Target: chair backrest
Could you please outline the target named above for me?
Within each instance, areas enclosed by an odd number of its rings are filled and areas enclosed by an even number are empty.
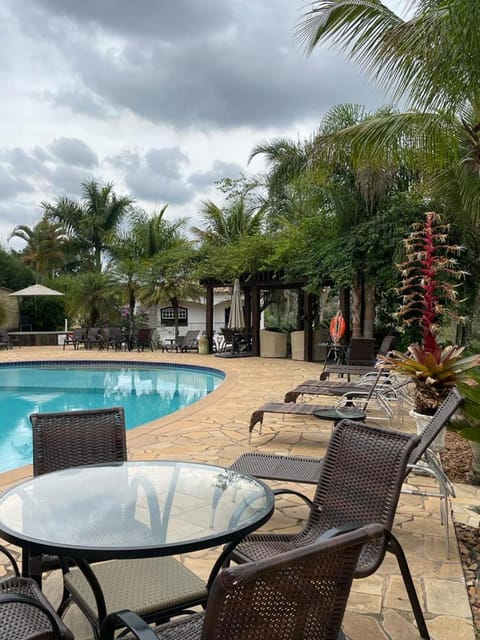
[[[375,360],[374,349],[375,340],[372,338],[351,338],[347,354],[347,364],[373,364]]]
[[[30,415],[33,438],[33,475],[37,475],[66,468],[83,465],[126,461],[127,457],[126,436],[124,411],[121,406],[112,408],[50,413],[34,413]]]
[[[324,458],[312,508],[305,529],[315,535],[331,528],[349,524],[358,524],[376,522],[382,524],[387,530],[391,530],[400,494],[411,452],[419,442],[418,436],[372,426],[349,420],[342,420],[337,426],[332,435]],[[356,573],[357,577],[367,576],[374,572],[382,562],[386,550],[383,540],[364,546]]]
[[[453,388],[447,397],[437,410],[430,421],[420,434],[420,441],[411,454],[409,461],[410,465],[416,464],[424,454],[458,408],[462,405],[464,400],[456,388]]]
[[[209,594],[201,639],[216,640],[245,640],[274,638],[278,640],[337,640],[360,551],[366,542],[382,536],[384,528],[379,525],[374,524],[328,539],[318,540],[313,543],[259,562],[251,562],[225,569],[216,577]]]
[[[87,336],[88,340],[101,340],[103,339],[102,334],[100,328],[96,327],[91,327],[89,328],[88,329]]]
[[[393,349],[394,346],[396,341],[396,336],[392,335],[388,335],[383,338],[383,339],[381,344],[378,350],[377,355],[387,355],[388,352]]]
[[[200,333],[200,331],[198,330],[188,330],[185,335],[184,344],[189,344],[196,341],[197,340]]]

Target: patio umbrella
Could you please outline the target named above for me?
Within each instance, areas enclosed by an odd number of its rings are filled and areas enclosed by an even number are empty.
[[[239,280],[235,279],[234,283],[233,288],[230,312],[228,323],[228,328],[233,329],[241,329],[246,327],[245,322],[242,304],[240,286]]]
[[[47,287],[39,284],[35,284],[20,290],[13,292],[8,295],[20,298],[25,297],[51,296],[64,296],[65,294],[61,292]],[[35,316],[37,315],[36,304],[36,299],[35,302]],[[67,324],[65,320],[65,332],[67,329]]]
[[[36,284],[25,288],[9,294],[11,296],[19,297],[36,296],[63,296],[64,293],[44,286],[42,285]]]

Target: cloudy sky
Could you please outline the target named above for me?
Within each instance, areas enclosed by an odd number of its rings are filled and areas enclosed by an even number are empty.
[[[128,194],[149,213],[167,204],[170,218],[187,217],[196,225],[201,201],[209,197],[220,203],[222,198],[213,185],[217,179],[262,171],[260,158],[247,165],[249,153],[259,141],[280,136],[308,138],[328,109],[341,102],[356,102],[375,109],[386,101],[369,83],[338,54],[320,48],[308,59],[295,41],[295,29],[307,5],[299,0],[3,0],[0,6],[0,111],[1,135],[0,158],[0,245],[21,248],[17,241],[7,244],[8,236],[16,224],[34,225],[42,217],[41,202],[64,194],[78,199],[81,181],[93,178],[101,183],[112,181],[118,194]]]

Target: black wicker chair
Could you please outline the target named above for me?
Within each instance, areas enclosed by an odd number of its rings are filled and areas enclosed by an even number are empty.
[[[425,622],[403,550],[391,532],[397,505],[410,456],[420,442],[419,437],[367,425],[354,421],[344,420],[338,424],[332,435],[322,465],[315,495],[306,524],[300,532],[292,534],[255,533],[248,536],[232,551],[231,559],[240,563],[255,561],[273,557],[277,554],[310,543],[328,529],[353,524],[379,522],[390,534],[383,540],[378,540],[365,546],[360,556],[355,573],[355,577],[366,577],[374,573],[383,561],[386,551],[392,551],[397,559],[422,639],[429,637]],[[298,490],[276,490],[275,494],[288,493],[303,496]]]
[[[213,640],[337,640],[358,558],[363,545],[382,538],[384,531],[381,525],[372,524],[346,533],[328,532],[310,544],[265,560],[223,570],[214,580],[205,613],[194,614],[185,619],[151,629],[140,619],[129,612],[120,612],[107,618],[102,629],[102,640],[113,640],[113,632],[120,625],[129,627],[136,635],[124,636],[130,639],[134,637],[146,640],[199,640],[207,638]]]
[[[127,460],[127,452],[124,411],[121,407],[106,409],[37,414],[30,414],[33,431],[33,472],[37,475],[70,467],[111,462],[121,462]],[[141,612],[145,618],[153,621],[164,618],[164,609],[177,613],[194,605],[206,603],[207,587],[203,581],[174,558],[165,557],[143,560],[115,560],[96,563],[91,567],[104,593],[108,613],[126,607]],[[64,592],[60,612],[64,611],[72,598],[90,621],[94,634],[98,636],[100,623],[94,595],[80,569],[65,559],[61,562],[53,556],[31,557],[30,571],[40,583],[42,572],[60,566],[64,572]],[[142,527],[148,537],[148,527],[138,521],[137,526]]]
[[[448,421],[464,401],[456,389],[453,389],[432,418],[430,422],[421,434],[419,445],[412,451],[408,462],[407,475],[412,471],[426,473],[435,478],[438,484],[438,492],[434,493],[415,489],[402,488],[402,492],[439,498],[442,522],[445,526],[446,546],[447,558],[449,554],[449,534],[448,501],[449,496],[455,497],[455,490],[442,468],[437,456],[429,447],[445,426]],[[230,467],[236,471],[264,479],[317,484],[320,478],[323,459],[316,457],[279,455],[256,452],[250,452],[241,455]]]
[[[17,564],[11,553],[5,547],[0,547],[0,552],[7,556],[12,564],[14,575],[0,580],[0,640],[73,640],[73,635],[56,613],[52,605],[43,594],[35,580],[28,578],[20,577]]]

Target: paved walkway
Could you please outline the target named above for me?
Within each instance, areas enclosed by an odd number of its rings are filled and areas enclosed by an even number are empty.
[[[249,443],[248,426],[251,412],[266,401],[282,401],[285,391],[306,379],[318,376],[319,364],[298,361],[256,358],[222,358],[191,353],[131,352],[63,351],[61,347],[21,348],[0,351],[0,361],[101,359],[113,361],[128,360],[178,362],[216,367],[226,372],[226,380],[208,398],[171,416],[153,422],[128,432],[128,446],[130,459],[178,459],[203,461],[227,466],[243,452],[255,449],[279,453],[322,455],[330,435],[330,425],[305,416],[266,414],[262,436],[256,429]],[[473,640],[475,634],[455,539],[451,531],[450,559],[446,559],[444,529],[440,522],[438,499],[402,494],[394,531],[404,548],[424,610],[432,640]],[[369,579],[355,580],[343,628],[351,640],[379,640],[383,639],[408,640],[419,637],[395,559],[388,556],[379,571]],[[292,499],[282,499],[266,528],[285,531],[295,530],[305,516],[305,507]],[[456,519],[478,526],[479,516],[471,507],[480,503],[480,495],[474,487],[459,485],[453,509]],[[185,563],[205,578],[219,550],[212,550],[183,558]],[[89,628],[72,606],[66,617],[78,639],[90,638]],[[0,489],[31,474],[31,466],[0,475]],[[46,584],[52,599],[57,596],[58,579],[54,575]],[[433,486],[431,479],[416,476],[411,482]],[[406,419],[396,427],[408,431],[413,428]],[[312,493],[313,487],[305,484],[304,491]]]

